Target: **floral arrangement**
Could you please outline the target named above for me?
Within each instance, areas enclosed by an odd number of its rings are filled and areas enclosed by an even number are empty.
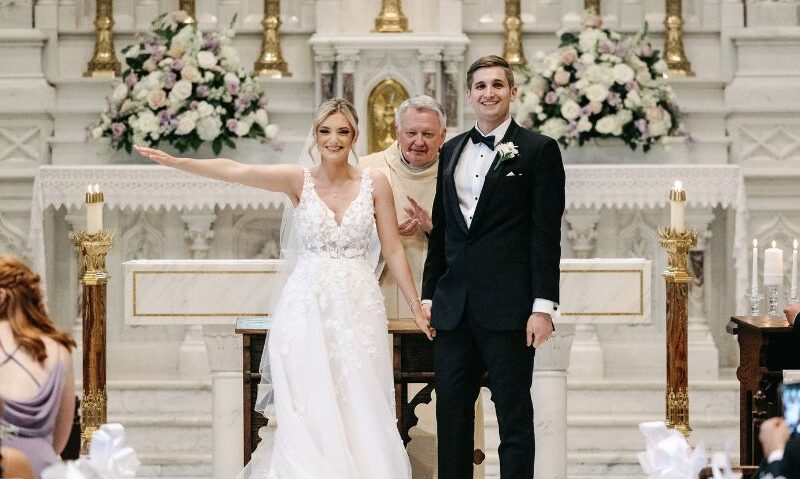
[[[519,87],[520,93],[516,117],[521,124],[557,140],[565,147],[575,144],[582,145],[591,138],[619,138],[633,150],[640,146],[646,152],[663,137],[683,134],[674,92],[665,79],[667,71],[666,65],[648,39],[647,24],[637,34],[624,38],[618,33],[602,28],[602,21],[597,15],[588,14],[583,29],[579,33],[565,32],[560,35],[561,42],[557,50],[547,54],[537,53],[535,61],[524,73],[524,83]]]
[[[91,138],[110,137],[113,149],[123,149],[130,153],[133,145],[156,146],[161,142],[170,144],[181,153],[192,147],[195,151],[205,142],[211,142],[214,153],[218,155],[224,145],[235,149],[235,138],[249,138],[271,140],[275,138],[279,127],[269,123],[266,109],[267,99],[256,79],[241,68],[238,53],[230,43],[234,32],[229,29],[225,34],[200,32],[194,24],[186,24],[187,14],[183,11],[160,15],[151,23],[151,31],[144,34],[138,42],[122,50],[127,65],[120,83],[116,85],[99,122],[89,128]]]

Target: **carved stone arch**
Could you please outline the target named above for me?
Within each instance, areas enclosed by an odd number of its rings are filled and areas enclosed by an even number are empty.
[[[620,222],[620,226],[618,235],[617,252],[619,258],[632,257],[651,258],[656,256],[658,253],[659,242],[656,227],[651,224],[645,216],[642,210],[638,209],[620,210],[619,216]]]
[[[277,259],[280,255],[280,233],[282,209],[271,207],[265,210],[261,209],[247,212],[235,220],[233,225],[234,255],[236,259]]]
[[[395,124],[395,113],[400,104],[410,96],[404,86],[393,78],[386,78],[375,86],[369,93],[367,104],[368,132],[368,152],[371,153],[385,149],[396,139]]]
[[[22,231],[11,223],[0,212],[0,255],[9,253],[25,260],[30,260],[30,253],[25,243],[25,237]]]
[[[120,242],[122,246],[122,255],[125,260],[148,259],[159,259],[163,257],[165,240],[163,234],[147,220],[147,215],[143,211],[138,214],[134,223],[124,234]]]

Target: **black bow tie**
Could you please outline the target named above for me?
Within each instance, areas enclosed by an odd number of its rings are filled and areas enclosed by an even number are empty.
[[[495,148],[495,135],[483,136],[476,128],[470,129],[470,139],[474,144],[478,144],[482,143],[492,150],[496,149]]]

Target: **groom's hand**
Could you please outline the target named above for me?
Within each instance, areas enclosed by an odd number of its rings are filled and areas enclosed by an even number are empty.
[[[551,336],[553,332],[553,328],[551,316],[547,313],[535,312],[530,315],[527,323],[526,332],[526,338],[527,346],[537,348],[548,340]]]
[[[430,325],[431,317],[431,306],[428,302],[421,304],[421,315],[415,315],[414,321],[418,328],[426,335],[428,339],[432,341],[436,334],[436,330]]]

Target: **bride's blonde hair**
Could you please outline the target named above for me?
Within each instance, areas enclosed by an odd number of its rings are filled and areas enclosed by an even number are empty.
[[[317,131],[322,122],[331,115],[337,113],[341,113],[347,120],[354,133],[353,143],[357,140],[359,132],[358,127],[358,116],[354,105],[345,98],[335,97],[321,103],[317,110],[313,127],[313,135],[316,140]],[[317,146],[315,141],[309,147],[308,152],[313,158],[312,149]]]

